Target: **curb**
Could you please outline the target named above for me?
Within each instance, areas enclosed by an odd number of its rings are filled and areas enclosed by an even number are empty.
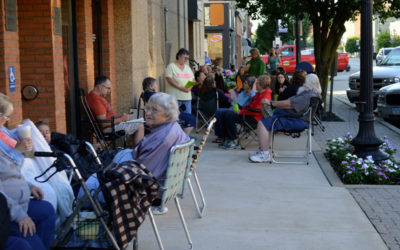
[[[339,178],[336,173],[331,166],[330,162],[328,161],[323,153],[323,151],[313,151],[314,156],[320,168],[330,185],[334,187],[345,187],[345,186]]]

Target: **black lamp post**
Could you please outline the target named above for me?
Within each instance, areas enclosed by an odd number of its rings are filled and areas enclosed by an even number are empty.
[[[364,158],[367,156],[371,155],[375,161],[379,161],[387,159],[388,155],[381,151],[379,147],[383,142],[375,136],[374,123],[375,120],[373,112],[373,84],[372,69],[373,57],[372,34],[372,16],[373,0],[361,0],[361,41],[360,66],[361,70],[360,75],[360,102],[358,103],[360,112],[359,115],[359,130],[357,135],[351,143],[355,148],[355,154],[360,157]]]

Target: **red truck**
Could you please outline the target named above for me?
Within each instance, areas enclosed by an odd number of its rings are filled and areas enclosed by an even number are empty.
[[[294,73],[296,66],[296,45],[286,45],[278,49],[277,53],[281,60],[282,66],[287,73]],[[338,53],[338,71],[345,71],[343,70],[350,71],[349,61],[349,57],[347,53]],[[310,49],[305,49],[301,51],[301,61],[306,61],[312,64],[315,69],[315,64],[314,49],[312,48]],[[268,55],[264,55],[260,57],[264,60],[267,65],[268,62]]]

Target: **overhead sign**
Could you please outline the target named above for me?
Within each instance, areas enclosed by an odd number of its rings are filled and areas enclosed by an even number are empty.
[[[8,67],[9,79],[9,88],[10,92],[12,92],[16,90],[16,83],[15,70],[14,66],[10,66]]]
[[[282,20],[280,19],[278,19],[278,32],[281,33],[288,33],[288,28],[283,27],[282,22]]]
[[[213,35],[210,39],[211,42],[218,42],[222,40],[223,36],[221,35]]]

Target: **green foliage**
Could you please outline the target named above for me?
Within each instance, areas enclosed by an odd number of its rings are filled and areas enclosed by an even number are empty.
[[[255,47],[258,48],[261,54],[264,54],[269,51],[269,50],[272,46],[272,43],[275,38],[275,35],[277,31],[276,22],[272,20],[268,19],[267,19],[259,25],[256,31]]]
[[[267,53],[272,46],[276,36],[277,30],[276,20],[266,19],[259,25],[256,31],[256,39],[255,46],[259,49],[261,54]],[[301,48],[307,47],[307,43],[305,42],[307,39],[311,29],[311,22],[306,15],[303,20],[303,34],[301,38],[302,39],[301,44]],[[280,36],[283,44],[294,44],[295,37],[294,33],[294,29],[293,25],[288,25],[288,33],[281,33]],[[296,20],[292,20],[293,22]]]
[[[339,53],[345,52],[344,51],[344,47],[341,45],[339,45],[337,50],[338,52]]]
[[[392,42],[392,47],[395,47],[400,46],[400,36],[395,36]]]
[[[379,50],[381,48],[392,47],[391,39],[390,34],[388,31],[386,31],[379,34],[378,33],[377,40],[377,50]]]
[[[356,37],[352,37],[348,39],[345,45],[346,52],[350,53],[354,53],[359,52],[359,46],[357,44],[357,40],[360,41],[360,38],[355,36]]]

